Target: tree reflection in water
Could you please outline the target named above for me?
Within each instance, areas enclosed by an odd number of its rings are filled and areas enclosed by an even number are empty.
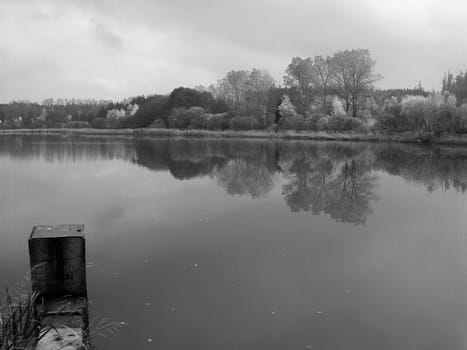
[[[147,166],[152,163],[155,169],[167,168],[175,178],[183,180],[209,175],[231,195],[246,195],[256,198],[266,197],[272,190],[280,175],[287,181],[282,190],[282,194],[291,211],[310,211],[315,214],[328,213],[335,221],[363,224],[371,213],[371,201],[377,199],[373,192],[378,179],[371,171],[371,154],[366,146],[323,144],[268,142],[261,141],[205,140],[161,140],[148,142],[143,148],[141,142],[137,149],[138,163]]]
[[[231,195],[245,195],[255,198],[267,197],[277,184],[282,186],[282,195],[291,211],[318,214],[326,213],[336,221],[363,225],[372,211],[372,202],[376,200],[375,189],[378,183],[377,171],[400,177],[406,181],[425,187],[429,191],[446,191],[450,189],[463,193],[467,190],[467,149],[450,147],[423,147],[412,145],[354,143],[309,142],[253,140],[164,138],[150,140],[112,137],[56,136],[43,136],[21,136],[3,137],[0,141],[0,156],[22,161],[37,159],[54,162],[104,161],[114,159],[128,161],[153,171],[167,171],[177,180],[188,180],[201,177],[211,177]]]
[[[224,166],[217,168],[215,172],[211,175],[217,179],[218,184],[225,188],[228,194],[237,195],[249,194],[253,198],[265,197],[272,189],[274,185],[274,173],[260,163],[260,167],[254,161],[235,158],[228,161]]]
[[[282,192],[287,203],[292,211],[310,211],[317,215],[323,213],[327,214],[337,221],[358,224],[365,224],[367,216],[372,213],[370,202],[377,199],[373,192],[378,180],[376,175],[372,174],[370,165],[364,157],[342,161],[336,161],[323,154],[321,159],[300,158],[295,160],[285,176],[290,181],[283,186]]]

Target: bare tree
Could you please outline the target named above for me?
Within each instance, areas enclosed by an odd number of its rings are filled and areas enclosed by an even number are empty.
[[[254,115],[261,116],[265,115],[268,96],[269,90],[275,85],[274,80],[270,74],[265,70],[253,68],[251,72],[249,73],[247,83],[246,81],[247,89],[248,107],[250,113]]]
[[[246,83],[248,79],[249,71],[239,70],[237,71],[231,71],[227,73],[225,77],[218,82],[219,89],[220,93],[225,100],[230,102],[234,104],[236,110],[244,112],[245,108],[245,103]]]
[[[216,89],[216,95],[231,103],[236,111],[242,114],[248,114],[260,117],[265,113],[269,89],[274,86],[274,80],[270,74],[265,70],[254,68],[250,71],[242,70],[228,72],[224,78],[219,81]]]
[[[313,75],[312,75],[314,83],[316,87],[319,91],[322,96],[322,105],[325,106],[326,102],[326,98],[329,92],[330,87],[333,83],[333,79],[335,78],[335,70],[332,59],[331,57],[315,56],[314,61],[312,67]]]
[[[340,51],[335,54],[332,59],[332,64],[335,71],[334,79],[338,93],[345,101],[346,113],[351,113],[353,117],[357,117],[359,100],[360,98],[368,96],[373,87],[375,82],[382,77],[373,73],[375,62],[371,57],[369,50],[365,49],[358,49],[356,50],[350,50]]]

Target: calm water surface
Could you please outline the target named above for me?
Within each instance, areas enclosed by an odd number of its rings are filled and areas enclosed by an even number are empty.
[[[177,139],[139,140],[93,137],[0,137],[0,282],[14,286],[28,270],[27,238],[33,224],[82,223],[86,226],[88,259],[88,281],[91,317],[108,317],[126,323],[112,342],[95,335],[99,349],[335,349],[466,349],[467,339],[467,150],[460,149],[368,144]]]

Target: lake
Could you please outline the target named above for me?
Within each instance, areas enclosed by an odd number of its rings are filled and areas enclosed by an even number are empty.
[[[16,286],[28,272],[27,238],[32,228],[36,224],[80,223],[85,224],[88,266],[87,271],[91,318],[106,318],[125,323],[114,338],[107,340],[96,333],[92,336],[100,349],[328,349],[466,349],[467,339],[467,149],[391,144],[205,139],[138,139],[113,137],[1,136],[0,141],[0,282],[5,285]]]

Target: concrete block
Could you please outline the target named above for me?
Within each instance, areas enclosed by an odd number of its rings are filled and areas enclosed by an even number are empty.
[[[64,296],[81,297],[87,298],[85,251],[84,225],[41,225],[34,227],[29,239],[29,247],[32,287],[33,291],[39,293],[40,297],[47,299],[59,298]]]

